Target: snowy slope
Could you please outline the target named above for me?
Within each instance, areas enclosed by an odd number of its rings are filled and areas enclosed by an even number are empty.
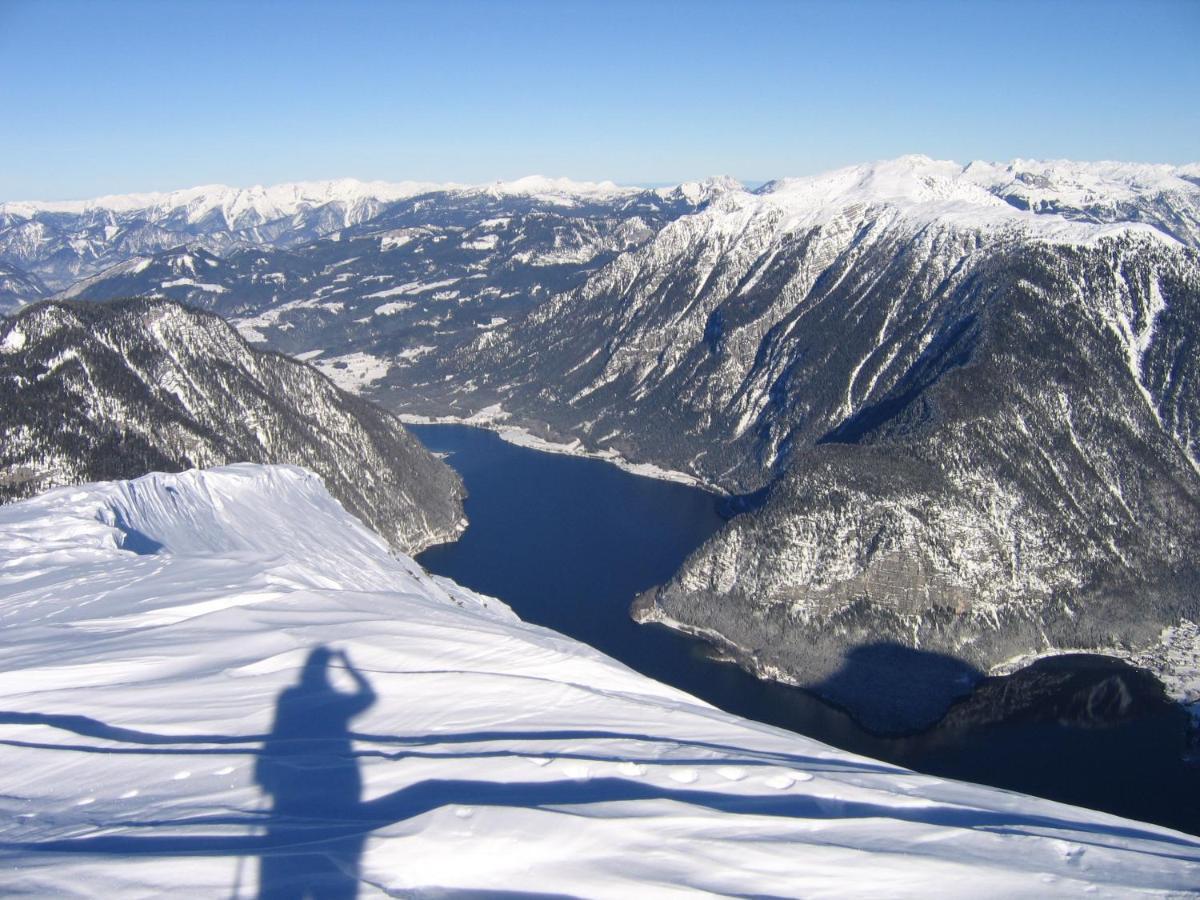
[[[36,277],[17,268],[0,263],[0,315],[7,315],[13,313],[23,305],[37,300],[46,294],[46,288]]]
[[[258,888],[257,853],[274,879],[335,859],[352,871],[365,832],[360,875],[363,896],[461,896],[484,890],[619,897],[704,893],[767,896],[1112,896],[1182,894],[1200,884],[1200,839],[1020,795],[912,774],[726,714],[637,674],[578,643],[519,621],[502,605],[427,575],[345,514],[314,476],[298,468],[239,466],[59,490],[0,509],[0,617],[6,638],[0,651],[0,893],[37,896],[249,896]],[[323,643],[344,651],[376,697],[352,722],[354,757],[330,751],[347,737],[332,726],[298,757],[275,727],[273,758],[316,764],[304,777],[308,791],[290,814],[270,813],[253,781],[279,692],[294,685],[310,651]],[[333,672],[341,694],[368,697],[347,673]]]
[[[490,199],[564,209],[624,201],[639,194],[639,189],[618,187],[609,182],[596,183],[532,176],[513,181],[471,186],[406,181],[395,183],[349,179],[240,188],[223,185],[207,185],[168,192],[106,196],[89,200],[0,202],[0,261],[38,276],[56,290],[109,268],[146,258],[160,251],[183,246],[226,254],[246,247],[279,248],[302,245],[326,236],[336,240],[342,230],[373,220],[396,205],[422,198],[434,209],[472,199]]]
[[[1043,214],[1054,214],[1081,221],[1100,223],[1123,221],[1145,222],[1191,246],[1200,245],[1200,165],[1175,166],[1120,162],[1035,161],[1018,159],[1005,164],[974,162],[964,168],[963,175],[1014,206]]]

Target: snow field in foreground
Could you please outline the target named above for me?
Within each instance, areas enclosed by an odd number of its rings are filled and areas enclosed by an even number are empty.
[[[485,889],[629,898],[702,892],[794,896],[1126,896],[1186,891],[1200,884],[1200,838],[1016,794],[922,776],[727,714],[634,672],[577,642],[520,621],[499,601],[478,596],[397,557],[330,498],[315,475],[293,467],[240,466],[56,490],[0,511],[0,810],[0,892],[45,896],[252,896],[258,889],[258,856],[331,860],[360,880],[361,895],[440,896]],[[352,770],[361,776],[361,797],[323,797],[340,815],[274,812],[256,783],[256,763],[275,721],[281,692],[296,685],[314,647],[344,650],[376,699],[349,723],[354,753],[311,752],[306,777],[327,792]],[[347,697],[359,689],[335,656],[331,669],[334,687]]]

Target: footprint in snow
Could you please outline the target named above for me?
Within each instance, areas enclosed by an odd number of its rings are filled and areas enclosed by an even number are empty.
[[[230,774],[235,771],[235,766],[226,766],[219,769],[215,770],[213,774],[218,775],[226,775]]]
[[[619,768],[620,774],[632,777],[640,777],[645,775],[647,768],[643,765],[627,761],[620,763]]]
[[[669,773],[669,777],[676,782],[683,784],[693,784],[698,780],[699,776],[697,771],[693,769],[682,769],[673,771]]]
[[[131,799],[138,796],[140,792],[139,789],[134,788],[127,791],[120,795],[120,799]]]
[[[767,779],[765,783],[769,786],[781,790],[785,790],[791,788],[795,783],[811,781],[813,777],[810,773],[797,771],[787,771],[771,777]]]
[[[744,769],[737,767],[729,766],[725,766],[718,769],[718,774],[722,777],[729,781],[741,781],[746,777],[746,773]]]
[[[179,781],[180,780],[184,780],[190,778],[191,774],[190,771],[183,770],[178,772],[173,776],[173,780]]]

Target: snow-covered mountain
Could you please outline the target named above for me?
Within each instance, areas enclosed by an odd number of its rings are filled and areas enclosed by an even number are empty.
[[[461,527],[463,487],[457,475],[423,448],[392,415],[343,392],[310,366],[277,354],[254,350],[221,318],[166,301],[134,300],[100,305],[47,301],[0,321],[0,499],[23,498],[51,486],[233,462],[285,462],[305,465],[320,474],[334,496],[402,551],[413,552],[456,536]]]
[[[648,241],[664,223],[694,210],[714,193],[710,184],[672,190],[627,192],[575,186],[575,194],[549,194],[550,185],[524,180],[513,185],[425,194],[391,204],[369,221],[340,230],[330,239],[290,248],[253,247],[218,254],[202,248],[182,247],[134,257],[73,285],[59,296],[83,299],[160,295],[218,312],[235,322],[248,339],[309,358],[348,388],[386,393],[397,383],[412,389],[432,362],[485,331],[522,316],[546,298],[574,286],[617,254]]]
[[[0,260],[36,274],[55,289],[136,257],[183,245],[224,253],[242,247],[285,247],[313,240],[372,219],[395,202],[419,196],[521,199],[554,207],[568,207],[587,202],[613,202],[640,192],[636,189],[618,187],[609,182],[593,183],[533,176],[512,181],[473,186],[411,182],[363,182],[351,179],[236,188],[223,185],[209,185],[169,192],[108,196],[84,201],[0,201]]]
[[[595,205],[616,206],[649,194],[676,196],[697,206],[722,193],[741,188],[732,178],[712,179],[652,192],[611,184],[532,176],[513,181],[479,185],[337,180],[244,188],[209,185],[168,192],[121,195],[74,201],[0,201],[0,263],[18,267],[60,291],[76,281],[138,257],[184,245],[223,254],[242,248],[292,247],[339,234],[343,229],[372,220],[396,204],[423,197],[421,207],[432,209],[467,198],[518,201],[560,210]],[[1200,167],[1110,163],[1014,161],[1006,164],[975,162],[967,166],[908,156],[892,163],[855,167],[820,176],[771,183],[761,190],[766,193],[828,187],[872,178],[895,164],[918,170],[935,192],[954,185],[946,200],[967,189],[1021,209],[1088,222],[1142,221],[1194,247],[1200,240]],[[878,182],[864,196],[878,197]]]
[[[725,641],[754,670],[817,687],[878,727],[909,727],[936,716],[963,686],[917,675],[910,696],[941,699],[922,711],[878,702],[869,678],[854,686],[831,679],[852,646],[888,639],[957,657],[985,670],[1014,656],[1050,648],[1151,647],[1166,629],[1197,618],[1200,537],[1200,256],[1146,221],[1091,221],[1017,208],[979,185],[979,168],[907,158],[772,184],[757,192],[726,191],[701,210],[668,223],[649,242],[612,260],[584,283],[458,351],[415,392],[440,391],[439,412],[503,408],[513,424],[552,429],[563,440],[680,470],[732,491],[770,490],[763,506],[735,519],[692,556],[669,586],[641,602],[637,613]]]
[[[918,775],[726,714],[627,669],[586,646],[517,620],[503,605],[426,574],[352,519],[312,475],[298,468],[241,466],[62,489],[0,508],[0,616],[7,637],[0,651],[0,852],[4,893],[33,896],[238,896],[289,890],[293,881],[380,896],[445,897],[493,895],[647,896],[1183,896],[1200,884],[1200,840],[1165,829],[1006,792]]]
[[[677,470],[733,493],[758,492],[750,510],[699,550],[669,586],[639,604],[639,613],[729,641],[751,669],[826,689],[846,650],[869,636],[958,656],[985,670],[1012,657],[1064,647],[1154,651],[1166,630],[1198,620],[1195,559],[1200,556],[1200,410],[1197,406],[1200,168],[1111,163],[956,163],[906,157],[747,189],[727,178],[648,192],[534,179],[482,188],[446,188],[388,200],[369,218],[322,232],[286,227],[272,247],[260,225],[254,247],[185,247],[135,254],[67,291],[83,300],[135,294],[173,297],[226,315],[248,338],[310,360],[339,382],[407,415],[498,419],[589,450]],[[945,700],[963,686],[923,684],[913,694]],[[903,726],[915,710],[888,709],[889,724]]]

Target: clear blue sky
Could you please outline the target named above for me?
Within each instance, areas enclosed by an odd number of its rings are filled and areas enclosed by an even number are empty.
[[[54,199],[222,182],[239,185],[332,177],[480,181],[537,173],[632,183],[661,183],[716,174],[759,180],[914,152],[951,159],[1034,157],[1182,162],[1200,160],[1200,0],[883,2],[452,2],[88,2],[0,0],[0,199]]]

